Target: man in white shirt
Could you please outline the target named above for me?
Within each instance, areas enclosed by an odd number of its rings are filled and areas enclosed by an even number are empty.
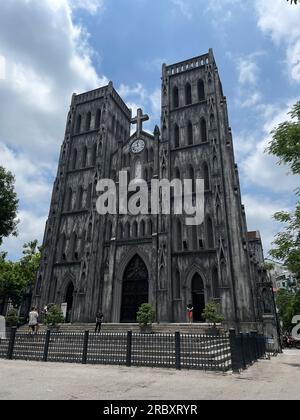
[[[36,308],[34,307],[33,306],[29,314],[29,329],[31,329],[31,333],[33,334],[37,334],[39,326],[38,323],[38,319],[39,315]]]

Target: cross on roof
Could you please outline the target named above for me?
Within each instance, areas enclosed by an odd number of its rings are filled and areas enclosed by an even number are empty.
[[[137,112],[137,117],[133,118],[131,121],[132,124],[137,124],[137,136],[138,134],[139,136],[143,129],[143,122],[150,120],[148,115],[144,115],[142,109],[138,109]]]

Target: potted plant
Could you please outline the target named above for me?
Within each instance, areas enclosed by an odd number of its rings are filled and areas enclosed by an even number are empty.
[[[139,309],[137,313],[137,321],[139,322],[141,331],[143,333],[148,333],[148,334],[152,332],[152,324],[155,318],[155,312],[151,304],[142,304]]]
[[[206,306],[202,314],[203,319],[207,319],[206,320],[213,325],[212,326],[207,332],[209,334],[214,335],[218,335],[220,332],[218,328],[216,326],[217,323],[219,323],[223,322],[225,318],[224,317],[220,312],[219,310],[219,306],[216,302],[212,301],[211,300]]]
[[[7,314],[6,317],[6,323],[7,327],[11,328],[14,327],[18,327],[19,323],[18,309],[10,309]]]
[[[64,321],[64,317],[62,312],[59,306],[55,305],[51,305],[48,309],[47,313],[44,320],[45,325],[47,325],[49,330],[50,329],[56,331],[60,330],[59,329],[59,324],[63,323]]]

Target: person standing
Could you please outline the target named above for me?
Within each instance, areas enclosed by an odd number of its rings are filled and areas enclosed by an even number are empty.
[[[194,309],[192,304],[191,303],[187,305],[187,313],[188,321],[191,325],[193,321],[193,311]]]
[[[100,333],[101,331],[101,327],[103,320],[103,315],[101,311],[98,311],[96,315],[96,322],[95,333]]]
[[[37,309],[34,307],[32,307],[30,312],[29,315],[29,330],[31,330],[31,334],[37,335],[39,326],[38,323],[38,319],[39,315]]]

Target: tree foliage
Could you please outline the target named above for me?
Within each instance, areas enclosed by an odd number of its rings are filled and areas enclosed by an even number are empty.
[[[16,236],[17,232],[16,228],[18,223],[17,217],[18,203],[17,195],[16,195],[14,183],[15,183],[15,179],[11,172],[0,166],[0,246],[4,238],[12,234]]]
[[[30,286],[34,284],[36,278],[36,274],[40,263],[41,250],[38,246],[38,241],[36,240],[23,245],[23,256],[19,261],[15,262],[7,260],[7,253],[0,253],[0,298],[2,301],[10,298],[14,306],[18,306],[24,293],[28,286]]]
[[[279,312],[279,316],[283,324],[284,331],[290,331],[293,326],[292,323],[293,317],[300,314],[300,292],[295,293],[282,289],[276,294],[276,304]]]
[[[142,304],[139,309],[137,313],[137,320],[141,325],[145,325],[145,326],[153,323],[155,318],[155,311],[151,304]]]
[[[270,252],[270,255],[278,260],[284,261],[284,263],[291,272],[295,274],[297,280],[300,280],[300,203],[297,203],[296,209],[294,213],[280,212],[276,213],[274,217],[278,222],[285,223],[285,229],[277,235],[273,243],[274,247]]]
[[[64,317],[60,307],[56,305],[51,305],[46,316],[44,321],[45,325],[52,326],[56,326],[59,324],[64,323]]]
[[[275,220],[285,225],[282,231],[276,237],[273,243],[274,247],[270,252],[271,256],[279,260],[284,262],[288,269],[295,274],[297,279],[300,280],[300,202],[298,202],[294,212],[279,212],[274,215]],[[267,150],[268,154],[273,154],[279,158],[279,164],[286,164],[290,166],[292,174],[296,175],[300,175],[300,100],[294,106],[289,114],[291,115],[291,121],[286,121],[279,125],[276,129],[272,131],[272,139]],[[300,195],[300,190],[296,193]]]
[[[220,313],[218,304],[212,301],[206,305],[204,310],[202,314],[203,319],[204,319],[211,323],[215,326],[216,324],[224,321],[224,316]]]
[[[280,124],[277,128],[272,131],[273,138],[268,147],[268,152],[276,156],[280,159],[279,162],[281,164],[288,164],[290,167],[293,174],[300,174],[300,101],[294,105],[292,111],[288,114],[292,116],[292,121],[287,121]]]

